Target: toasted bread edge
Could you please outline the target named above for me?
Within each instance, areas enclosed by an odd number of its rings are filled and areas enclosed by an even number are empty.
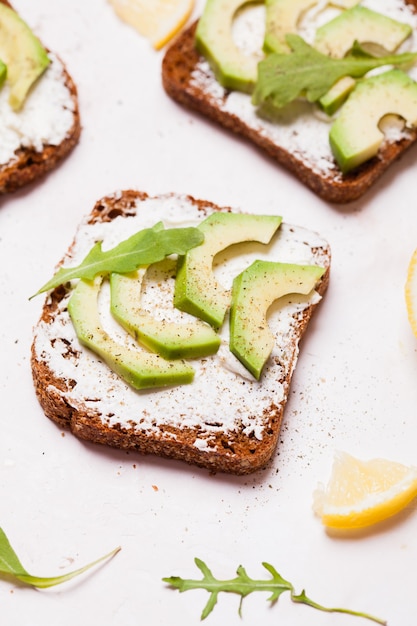
[[[42,151],[21,147],[13,160],[0,166],[0,194],[7,194],[12,193],[29,184],[42,178],[59,164],[72,150],[79,141],[81,126],[77,88],[64,63],[60,60],[62,64],[66,87],[69,91],[73,105],[73,124],[63,141],[58,145],[45,145]],[[0,0],[4,4],[13,9],[12,5],[6,0]]]
[[[195,446],[196,430],[192,428],[177,430],[168,426],[161,427],[159,435],[154,437],[115,426],[110,427],[102,423],[99,417],[84,406],[72,407],[65,399],[65,394],[70,392],[76,381],[59,379],[45,361],[37,355],[35,348],[35,339],[32,345],[31,365],[36,394],[45,415],[61,427],[69,430],[80,439],[116,448],[178,460],[213,471],[239,475],[252,473],[265,467],[271,459],[277,446],[286,402],[288,397],[292,376],[298,356],[298,345],[318,304],[312,304],[305,311],[297,326],[297,335],[294,341],[292,359],[285,373],[285,378],[279,381],[284,385],[284,396],[282,401],[276,404],[271,400],[271,405],[264,415],[265,421],[264,434],[262,440],[232,433],[219,433],[216,437],[214,450],[200,450]],[[114,198],[106,197],[96,203],[89,220],[93,223],[97,221],[110,221],[120,215],[128,217],[136,201],[149,198],[145,193],[128,190]],[[64,285],[53,291],[46,299],[42,311],[40,321],[52,323],[60,302],[67,292]],[[330,267],[328,267],[316,289],[320,295],[325,294],[329,281]],[[217,210],[231,210],[188,196],[190,200],[201,208],[207,207]],[[175,440],[172,436],[164,437],[164,430],[170,435],[175,434]],[[330,250],[326,249],[326,253],[330,263]]]
[[[236,134],[248,140],[293,174],[298,179],[320,197],[326,201],[338,204],[346,204],[362,197],[381,177],[388,168],[406,152],[417,140],[417,130],[410,132],[409,136],[395,143],[385,143],[378,155],[353,172],[343,175],[338,169],[336,175],[324,175],[315,171],[299,158],[277,145],[267,137],[252,129],[236,115],[221,110],[215,100],[192,81],[192,75],[198,64],[202,59],[195,47],[195,31],[198,21],[184,30],[167,50],[162,60],[162,84],[167,94],[175,101],[226,128]],[[417,0],[405,0],[407,4],[417,10]]]

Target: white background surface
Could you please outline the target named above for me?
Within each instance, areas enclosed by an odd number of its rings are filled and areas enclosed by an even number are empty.
[[[219,578],[231,578],[241,563],[252,577],[264,578],[263,561],[271,562],[281,574],[319,603],[370,612],[387,620],[390,626],[415,626],[416,616],[417,512],[413,506],[395,520],[354,537],[344,538],[328,536],[312,513],[312,493],[318,481],[327,481],[335,449],[345,450],[363,459],[378,456],[416,465],[417,343],[408,325],[403,293],[408,262],[417,243],[416,183],[416,147],[404,157],[364,199],[345,207],[328,205],[252,147],[175,104],[163,92],[160,70],[162,55],[117,19],[105,0],[73,0],[69,2],[15,0],[15,6],[47,46],[60,54],[78,86],[83,127],[81,142],[67,160],[41,183],[1,201],[0,210],[0,421],[0,523],[29,573],[48,576],[79,567],[120,545],[123,550],[109,563],[73,582],[48,591],[37,591],[0,578],[0,619],[6,626],[60,626],[98,624],[105,626],[168,625],[196,626],[208,595],[201,590],[179,594],[160,581],[165,576],[201,577],[193,562],[195,556],[205,560]],[[41,312],[42,298],[27,300],[49,277],[70,242],[78,222],[102,195],[122,188],[136,188],[152,194],[175,191],[253,212],[281,213],[286,221],[315,229],[330,241],[333,252],[331,285],[303,343],[276,455],[269,468],[250,477],[213,476],[182,464],[108,450],[80,442],[45,418],[34,395],[29,362],[32,328]],[[219,625],[351,626],[369,622],[348,615],[326,614],[290,602],[286,593],[272,609],[262,593],[246,598],[242,618],[237,615],[239,597],[222,595],[206,624]]]

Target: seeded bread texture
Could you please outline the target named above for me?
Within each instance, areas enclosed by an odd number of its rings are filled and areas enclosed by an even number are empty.
[[[327,201],[340,204],[348,203],[361,197],[409,147],[415,143],[417,138],[417,131],[410,130],[405,137],[396,142],[385,142],[378,155],[350,173],[342,174],[336,164],[334,169],[327,172],[319,171],[313,167],[297,153],[293,153],[279,145],[278,141],[259,128],[255,128],[238,114],[225,110],[223,105],[229,94],[226,90],[216,98],[205,86],[204,82],[195,81],[195,74],[203,60],[195,48],[195,33],[197,21],[178,37],[167,51],[162,61],[162,80],[164,88],[169,96],[179,103],[207,117],[231,131],[245,138],[267,153],[270,157],[288,170],[320,197]],[[417,0],[404,0],[413,10],[417,12]]]
[[[11,193],[41,178],[54,168],[68,155],[78,142],[81,131],[81,126],[77,90],[75,83],[63,63],[63,69],[65,84],[73,104],[73,122],[64,139],[57,145],[45,145],[41,151],[21,146],[15,154],[14,158],[7,163],[0,164],[0,194],[6,194]],[[4,4],[13,8],[7,0],[0,0]]]
[[[51,292],[46,298],[40,320],[35,328],[31,359],[33,378],[37,396],[46,416],[81,439],[117,448],[179,460],[218,472],[237,474],[247,474],[265,467],[273,455],[276,448],[292,375],[298,356],[298,344],[320,299],[308,302],[299,314],[292,313],[284,358],[273,357],[267,365],[270,383],[268,388],[264,387],[262,377],[259,382],[250,382],[234,375],[237,381],[232,403],[225,396],[222,379],[231,374],[223,369],[215,377],[207,376],[196,390],[193,383],[176,389],[153,390],[149,393],[134,391],[107,368],[100,370],[96,394],[84,391],[86,371],[80,372],[80,346],[76,338],[64,332],[67,313],[66,303],[69,296],[69,285],[64,285]],[[83,229],[117,220],[128,220],[152,209],[152,197],[137,191],[129,190],[101,199],[85,221]],[[315,233],[302,229],[302,245],[317,263],[325,266],[326,270],[316,290],[320,295],[324,294],[329,280],[330,250],[326,242]],[[195,209],[202,218],[213,211],[230,209],[190,197],[168,194],[163,197],[169,204],[182,203]],[[246,416],[246,422],[239,418],[240,413],[251,400],[250,395],[255,393],[262,397],[260,414]],[[126,419],[117,414],[129,403],[131,411]],[[65,260],[66,266],[77,241],[77,234]],[[212,370],[206,360],[199,374]],[[68,365],[73,366],[72,374],[61,375]],[[228,421],[233,423],[233,427],[221,426]],[[258,426],[258,430],[251,426],[252,419]],[[288,227],[288,232],[292,235],[294,227]],[[187,423],[186,412],[192,417]],[[310,233],[312,243],[307,242]]]

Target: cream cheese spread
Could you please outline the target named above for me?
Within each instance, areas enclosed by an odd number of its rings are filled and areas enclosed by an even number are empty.
[[[70,392],[53,391],[63,395],[70,407],[85,406],[95,414],[99,412],[104,423],[147,432],[166,424],[180,428],[186,427],[197,428],[200,433],[195,445],[204,450],[212,432],[241,430],[261,440],[264,426],[263,413],[269,409],[272,403],[278,406],[285,398],[285,388],[280,379],[295,366],[298,350],[294,342],[295,324],[309,305],[318,301],[321,297],[314,291],[310,296],[289,296],[270,308],[268,320],[272,331],[276,337],[276,344],[260,382],[255,381],[228,349],[228,329],[226,324],[222,331],[222,345],[218,353],[212,356],[189,361],[195,369],[195,378],[191,385],[139,391],[134,390],[115,374],[94,354],[80,345],[67,311],[68,296],[60,302],[60,312],[52,324],[40,322],[35,330],[34,347],[37,359],[45,362],[56,377],[77,382]],[[103,250],[111,248],[140,229],[153,226],[159,220],[168,225],[196,226],[205,215],[186,197],[163,196],[139,202],[137,216],[118,217],[110,222],[89,224],[86,220],[80,227],[70,254],[63,262],[66,267],[78,265],[97,240],[103,241]],[[283,223],[270,245],[252,243],[226,250],[215,258],[215,272],[223,287],[230,288],[234,276],[256,259],[266,259],[285,262],[325,266],[329,264],[328,243],[313,232]],[[161,282],[157,271],[154,278],[144,282],[141,302],[154,313],[181,321],[189,321],[194,318],[172,308],[173,278]],[[111,318],[108,305],[109,297],[108,290],[103,290],[99,303],[103,327],[118,341],[129,345],[134,341]]]
[[[21,110],[17,112],[13,111],[9,104],[9,90],[7,80],[0,91],[0,164],[4,165],[12,161],[15,157],[16,151],[20,148],[30,148],[40,152],[47,145],[59,145],[68,135],[74,122],[74,102],[69,89],[66,84],[63,65],[54,54],[49,53],[51,63],[30,92]]]
[[[334,119],[321,114],[314,105],[300,99],[276,113],[273,122],[259,116],[248,95],[237,91],[227,92],[216,80],[207,61],[201,60],[193,73],[192,82],[198,86],[216,102],[216,106],[228,114],[236,115],[250,128],[298,158],[320,175],[330,174],[337,179],[341,174],[334,160],[328,139],[331,124]],[[233,28],[234,43],[245,53],[261,57],[261,51],[264,34],[265,6],[259,5],[241,12],[236,19]],[[397,20],[411,25],[413,33],[400,51],[417,51],[417,15],[401,0],[362,0],[361,5]],[[303,15],[299,27],[299,33],[309,44],[313,42],[316,28],[333,17],[339,12],[328,0],[320,0],[317,4]],[[391,133],[386,132],[386,141],[398,141],[398,132]],[[413,67],[408,72],[413,79],[417,80],[417,68]]]

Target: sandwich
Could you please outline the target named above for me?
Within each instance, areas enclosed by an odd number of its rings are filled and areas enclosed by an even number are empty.
[[[165,53],[162,65],[162,81],[167,94],[176,101],[248,140],[266,153],[324,200],[336,203],[348,203],[361,197],[416,140],[417,108],[416,58],[414,41],[417,28],[416,0],[386,0],[376,3],[371,0],[336,0],[324,3],[316,1],[269,0],[255,6],[236,0],[207,0],[202,16],[179,36]]]
[[[81,129],[76,86],[65,66],[56,54],[46,49],[30,28],[5,0],[0,0],[0,110],[1,114],[0,135],[0,193],[4,194],[12,192],[38,179],[55,167],[72,149],[78,141]]]
[[[253,215],[182,195],[168,194],[153,197],[135,190],[124,190],[102,198],[81,223],[68,250],[57,267],[56,275],[37,292],[46,294],[40,318],[34,329],[31,363],[36,394],[46,416],[81,439],[111,447],[183,461],[216,472],[247,474],[265,467],[274,455],[301,339],[328,285],[331,255],[328,243],[318,233],[287,223],[281,216]]]

